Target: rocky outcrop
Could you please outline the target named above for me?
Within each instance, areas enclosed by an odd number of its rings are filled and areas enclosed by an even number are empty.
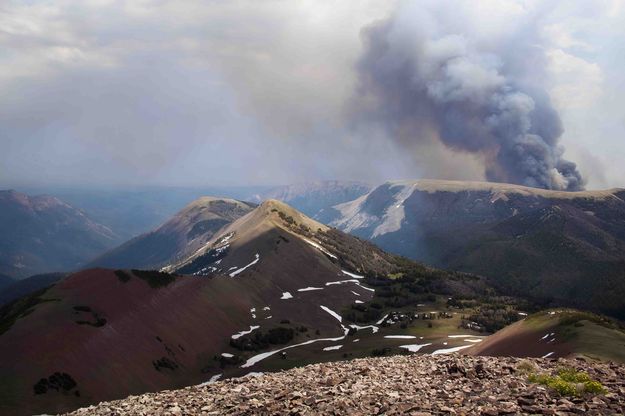
[[[570,360],[533,359],[532,363],[542,372],[554,372],[563,366],[587,372],[590,377],[602,383],[608,392],[603,394],[578,397],[563,397],[543,386],[529,382],[527,373],[523,370],[528,361],[516,358],[473,357],[453,355],[439,356],[410,355],[385,358],[369,358],[336,363],[315,364],[278,373],[244,377],[206,385],[129,397],[123,400],[108,402],[75,411],[70,415],[145,415],[300,414],[368,415],[373,414],[398,415],[440,415],[447,414],[468,415],[539,414],[558,415],[579,414],[596,415],[621,414],[625,408],[625,366],[608,363],[590,363],[582,359]]]

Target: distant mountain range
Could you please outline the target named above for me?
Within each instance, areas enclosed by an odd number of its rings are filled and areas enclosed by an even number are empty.
[[[81,211],[54,197],[46,196],[29,196],[13,191],[0,191],[0,273],[13,277],[22,278],[43,272],[74,270],[98,254],[118,243],[118,237],[108,228],[91,220]]]
[[[388,182],[372,189],[369,185],[356,182],[326,181],[280,187],[249,197],[257,203],[271,197],[288,203],[321,222],[373,242],[388,251],[438,267],[469,272],[488,277],[497,288],[511,295],[528,296],[545,304],[559,304],[602,312],[621,318],[625,316],[625,189],[571,193],[551,191],[506,184],[454,181],[421,180]],[[90,266],[123,267],[159,267],[172,262],[197,249],[218,229],[244,214],[245,209],[230,213],[228,219],[216,221],[206,235],[193,239],[187,237],[194,220],[194,216],[183,211],[159,229],[134,239],[93,262]],[[187,226],[178,224],[186,218]]]
[[[40,279],[21,296],[0,308],[0,375],[4,388],[0,390],[0,414],[56,413],[128,395],[173,388],[325,361],[403,353],[445,354],[465,350],[473,354],[507,355],[512,345],[516,356],[559,358],[580,354],[603,359],[622,361],[623,330],[614,322],[592,314],[558,309],[527,316],[543,307],[531,297],[504,295],[514,291],[496,275],[482,276],[435,269],[384,251],[368,241],[324,225],[284,203],[269,199],[257,205],[223,198],[204,197],[192,203],[160,227],[113,250],[95,261],[111,266]],[[443,236],[456,233],[452,242],[480,235],[496,217],[501,223],[550,206],[544,192],[493,185],[420,182],[385,184],[354,201],[323,209],[333,214],[337,225],[377,241],[390,232],[403,239],[395,251],[414,246],[414,217],[425,215]],[[579,197],[592,204],[593,218],[619,220],[620,191],[559,196],[559,209]],[[543,229],[528,222],[525,233]],[[541,284],[552,277],[539,274]],[[548,227],[549,235],[562,236]]]
[[[373,242],[388,251],[444,268],[469,272],[486,276],[503,292],[599,311],[625,319],[625,189],[582,192],[557,192],[506,184],[421,180],[388,182],[355,200],[334,207],[334,217],[330,224],[344,231]]]
[[[275,199],[286,203],[312,218],[323,223],[329,223],[334,217],[333,206],[346,202],[351,201],[367,193],[373,188],[372,185],[363,182],[349,181],[318,181],[281,186],[270,189],[263,193],[251,195],[248,200],[258,203],[268,199]]]
[[[272,187],[266,186],[215,186],[193,187],[165,186],[141,186],[116,189],[92,187],[72,188],[65,187],[25,188],[21,191],[29,195],[45,194],[54,196],[76,208],[82,211],[91,219],[109,228],[119,237],[118,244],[154,229],[170,219],[174,214],[193,201],[203,196],[210,195],[241,200],[249,200],[254,195],[262,194]]]

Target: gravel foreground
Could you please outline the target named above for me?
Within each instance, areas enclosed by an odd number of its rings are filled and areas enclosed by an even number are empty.
[[[456,355],[437,356],[411,355],[316,364],[277,373],[269,373],[262,376],[231,379],[208,385],[134,396],[77,410],[69,415],[257,415],[315,415],[319,414],[342,415],[370,415],[374,414],[395,415],[481,415],[526,414],[563,415],[575,414],[598,415],[620,415],[625,411],[625,366],[611,363],[589,363],[581,359],[569,360],[531,359],[542,372],[551,372],[563,367],[571,367],[584,371],[607,387],[608,393],[596,396],[564,398],[540,385],[528,382],[526,374],[519,370],[519,363],[526,360],[515,358],[475,357]]]

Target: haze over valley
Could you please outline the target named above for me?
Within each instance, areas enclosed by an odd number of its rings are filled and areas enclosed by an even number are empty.
[[[382,414],[621,414],[625,406],[625,126],[624,80],[625,9],[619,0],[362,2],[42,1],[0,4],[0,265],[0,415]]]

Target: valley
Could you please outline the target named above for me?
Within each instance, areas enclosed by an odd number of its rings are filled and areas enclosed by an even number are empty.
[[[8,364],[0,372],[3,382],[1,413],[22,414],[65,411],[99,401],[153,391],[293,368],[315,363],[400,354],[423,354],[435,356],[457,352],[481,355],[507,355],[506,345],[515,344],[515,328],[541,319],[534,314],[542,306],[521,298],[503,295],[484,278],[471,274],[435,269],[383,251],[368,242],[355,238],[315,221],[280,201],[268,200],[256,207],[211,199],[203,199],[191,204],[161,230],[176,229],[183,237],[221,212],[235,214],[220,227],[203,227],[198,244],[177,254],[161,257],[162,271],[143,271],[136,268],[88,269],[68,276],[52,286],[7,305],[0,310],[0,353]],[[582,328],[605,341],[603,351],[584,343],[582,335],[574,342],[546,323],[531,335],[536,341],[514,351],[515,356],[555,358],[579,355],[621,361],[620,345],[624,333],[618,324],[596,318],[586,326],[587,315]],[[559,333],[544,342],[537,335]]]

